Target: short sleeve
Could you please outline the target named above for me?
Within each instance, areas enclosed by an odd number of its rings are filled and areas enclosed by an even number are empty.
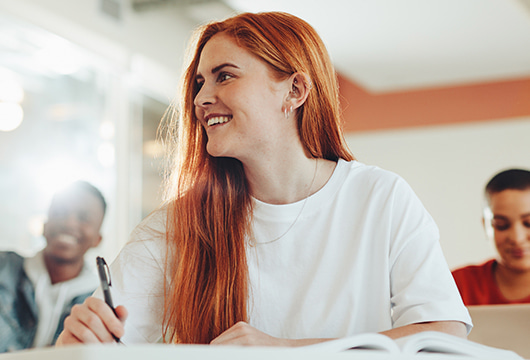
[[[391,236],[393,240],[391,244],[390,257],[391,269],[390,273],[392,312],[393,327],[397,327],[419,322],[438,321],[462,321],[470,332],[472,324],[469,314],[463,303],[442,251],[439,241],[439,231],[434,221],[423,205],[406,182],[400,178],[396,181],[393,196],[391,228]]]

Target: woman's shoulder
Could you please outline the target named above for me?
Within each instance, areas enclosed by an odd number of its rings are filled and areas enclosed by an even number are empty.
[[[364,163],[357,160],[345,161],[347,160],[340,159],[337,165],[338,169],[348,174],[348,176],[352,178],[372,180],[395,181],[398,179],[402,179],[402,177],[392,171],[382,168],[378,166]]]
[[[409,184],[399,175],[393,171],[387,170],[375,165],[368,165],[357,160],[347,161],[340,159],[337,165],[337,171],[344,180],[350,187],[362,191],[375,191],[375,193],[393,193],[397,188],[401,192],[408,193],[411,189]]]
[[[150,263],[157,268],[163,261],[165,251],[166,237],[167,207],[161,206],[152,212],[141,221],[133,230],[130,235],[129,240],[121,250],[115,262],[122,266],[132,263],[141,259],[142,266],[146,266]]]
[[[503,296],[498,288],[494,278],[493,269],[496,263],[496,259],[491,259],[479,264],[474,264],[460,267],[452,271],[452,274],[463,300],[465,305],[481,305],[506,303]]]
[[[494,259],[490,259],[480,264],[473,264],[460,267],[453,270],[452,273],[456,280],[473,279],[471,280],[475,281],[480,278],[483,278],[490,275],[494,266],[495,266],[496,260]]]
[[[131,241],[136,240],[151,240],[158,237],[165,236],[166,230],[168,208],[167,205],[162,205],[153,211],[142,220],[133,230],[131,234]]]

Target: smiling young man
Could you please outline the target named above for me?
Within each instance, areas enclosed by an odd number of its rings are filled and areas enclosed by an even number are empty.
[[[42,231],[47,244],[44,249],[31,258],[24,258],[13,252],[0,252],[0,339],[0,352],[11,351],[54,344],[63,327],[63,322],[73,305],[83,302],[98,286],[97,276],[84,261],[84,256],[88,249],[98,246],[102,238],[100,231],[106,209],[106,203],[100,191],[89,183],[82,181],[78,181],[54,195],[48,213],[48,219]]]
[[[510,169],[499,173],[490,180],[485,189],[485,194],[488,205],[484,213],[483,223],[489,239],[494,242],[498,253],[497,259],[492,259],[480,265],[473,265],[454,270],[453,275],[466,305],[530,303],[530,171],[519,169]]]

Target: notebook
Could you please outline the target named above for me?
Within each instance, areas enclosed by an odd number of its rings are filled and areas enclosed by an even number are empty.
[[[472,319],[474,326],[468,337],[469,340],[490,346],[514,351],[526,359],[530,359],[530,304],[517,304],[513,305],[487,305],[467,306]]]

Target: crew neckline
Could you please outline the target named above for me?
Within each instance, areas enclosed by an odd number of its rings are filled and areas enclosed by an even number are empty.
[[[332,174],[324,186],[316,192],[308,197],[292,203],[286,204],[273,204],[267,203],[252,197],[254,208],[254,217],[265,220],[276,219],[281,219],[287,221],[297,216],[302,206],[307,202],[302,215],[304,217],[318,210],[310,204],[326,202],[332,199],[345,179],[351,166],[357,166],[360,164],[356,161],[347,161],[343,159],[339,159]]]

